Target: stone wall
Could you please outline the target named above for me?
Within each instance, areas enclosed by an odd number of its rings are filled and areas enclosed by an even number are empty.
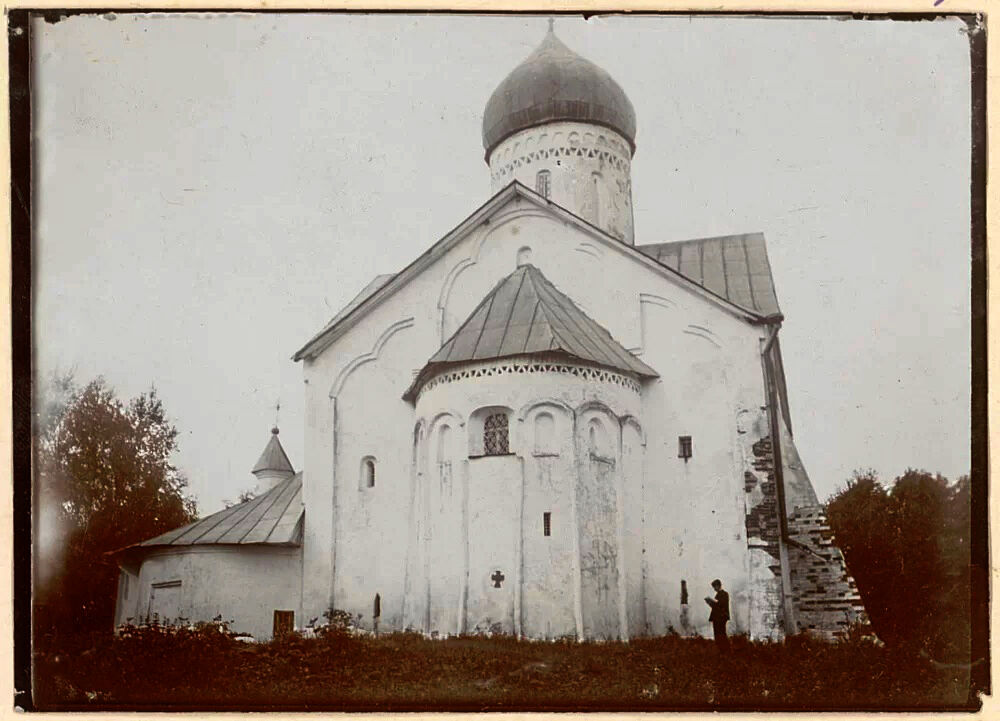
[[[744,473],[745,492],[750,496],[747,505],[746,526],[747,538],[760,541],[757,545],[765,548],[775,559],[779,558],[779,547],[780,527],[772,443],[770,437],[766,436],[755,442],[752,447],[752,471],[748,470]]]
[[[748,586],[750,595],[749,633],[752,638],[760,640],[780,640],[784,634],[781,569],[779,512],[772,440],[769,435],[763,435],[751,444],[744,461],[750,466],[744,472],[744,490],[746,494],[746,512],[745,521],[749,560]],[[766,423],[766,414],[762,414],[758,423]]]
[[[849,574],[841,551],[835,546],[832,532],[827,522],[824,506],[815,505],[795,508],[789,518],[789,535],[793,543],[789,544],[789,554],[791,581],[799,631],[823,636],[831,639],[843,636],[849,625],[857,621],[864,610],[855,582]]]

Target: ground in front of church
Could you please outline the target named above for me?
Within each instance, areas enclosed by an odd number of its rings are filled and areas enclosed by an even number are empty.
[[[414,634],[390,634],[375,638],[337,634],[322,638],[305,638],[292,634],[266,644],[245,643],[216,632],[192,631],[179,634],[141,633],[130,638],[90,638],[85,646],[37,653],[33,669],[34,703],[43,710],[231,709],[236,710],[657,710],[680,709],[970,709],[968,665],[939,663],[860,640],[833,644],[796,637],[785,643],[754,643],[734,637],[730,654],[722,658],[711,640],[671,636],[620,643],[530,642],[508,638],[458,637],[436,642]]]

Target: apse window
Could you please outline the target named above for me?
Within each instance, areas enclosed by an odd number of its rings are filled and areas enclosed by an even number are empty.
[[[361,470],[361,480],[360,485],[362,489],[370,489],[375,487],[376,479],[376,463],[374,457],[367,457],[362,459]]]
[[[543,512],[543,535],[547,537],[551,536],[551,512]]]
[[[679,436],[678,443],[678,457],[683,459],[686,461],[692,457],[692,436]]]
[[[483,453],[488,456],[509,455],[509,428],[508,417],[506,413],[496,413],[490,415],[485,419],[483,435]]]
[[[551,186],[551,175],[549,170],[541,170],[536,175],[536,192],[546,198],[550,198]]]

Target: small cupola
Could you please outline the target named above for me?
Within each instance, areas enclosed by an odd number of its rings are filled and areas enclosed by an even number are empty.
[[[267,484],[267,487],[273,487],[279,483],[295,475],[293,467],[278,438],[279,429],[275,426],[271,431],[271,436],[260,457],[251,472],[262,485]]]

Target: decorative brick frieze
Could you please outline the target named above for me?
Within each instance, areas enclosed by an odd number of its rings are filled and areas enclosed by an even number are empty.
[[[443,373],[435,376],[422,386],[420,395],[441,384],[469,378],[489,377],[512,374],[541,373],[560,373],[575,376],[586,380],[612,383],[639,393],[640,387],[637,381],[625,375],[601,368],[561,363],[543,362],[496,361],[477,365]]]
[[[502,165],[498,164],[493,173],[493,183],[501,183],[511,177],[516,169],[534,163],[552,158],[573,157],[588,158],[602,160],[610,167],[622,174],[627,178],[630,171],[630,160],[610,150],[580,146],[575,147],[563,146],[564,147],[542,148],[527,152]]]

